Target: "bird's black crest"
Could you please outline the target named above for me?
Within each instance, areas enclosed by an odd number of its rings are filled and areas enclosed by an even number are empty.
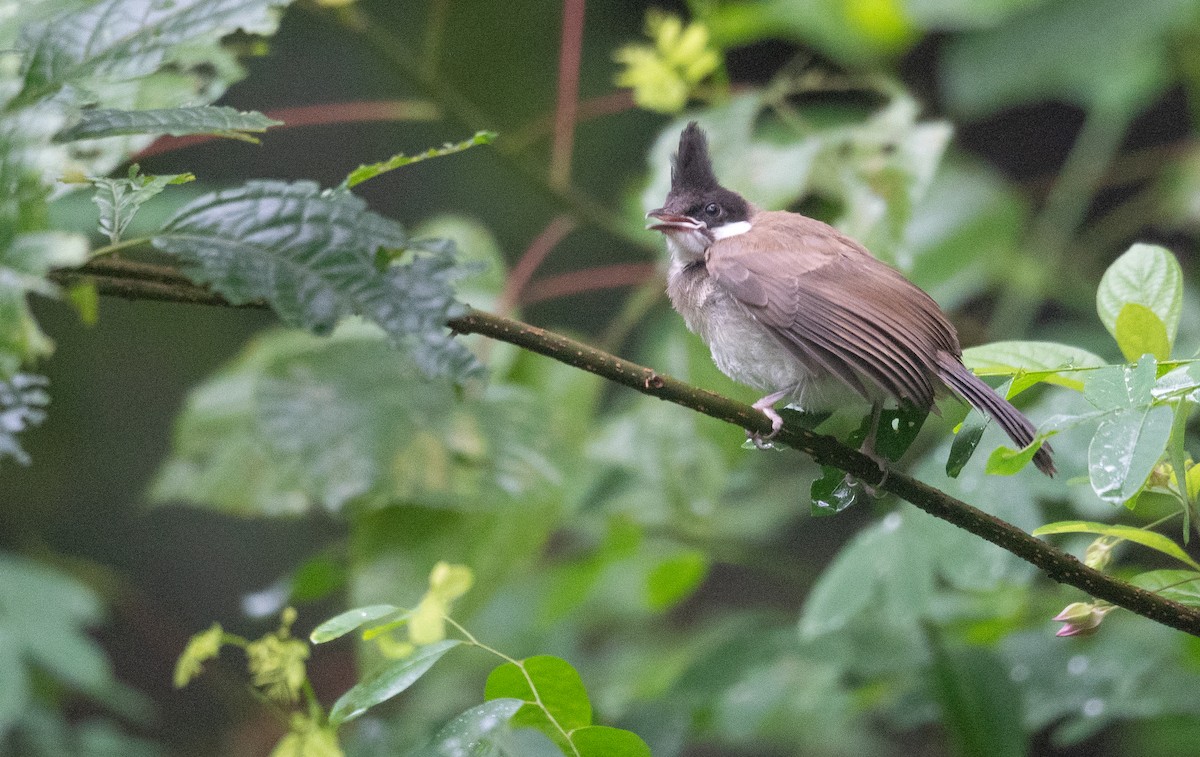
[[[705,191],[718,186],[718,180],[714,174],[705,134],[693,120],[685,128],[681,134],[677,153],[673,156],[671,178],[673,191],[683,188],[693,191]]]

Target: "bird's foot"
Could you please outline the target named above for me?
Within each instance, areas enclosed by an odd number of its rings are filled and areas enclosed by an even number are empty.
[[[890,470],[887,459],[876,451],[873,444],[869,445],[864,444],[860,449],[861,453],[869,458],[875,463],[879,470],[880,475],[878,481],[874,483],[870,483],[859,479],[863,486],[865,491],[873,498],[877,498],[881,495],[879,491],[887,480]],[[847,474],[848,482],[851,474]]]
[[[772,407],[774,400],[769,403],[763,404],[770,396],[752,405],[754,409],[759,410],[771,421],[772,429],[770,433],[764,434],[746,429],[748,439],[759,449],[771,449],[773,445],[769,442],[779,433],[783,425],[783,419]]]

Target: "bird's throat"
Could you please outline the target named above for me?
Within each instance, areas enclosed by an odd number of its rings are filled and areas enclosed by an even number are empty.
[[[750,231],[752,227],[749,221],[737,221],[739,222],[729,223],[712,229],[711,233],[714,239],[718,241],[743,234]]]

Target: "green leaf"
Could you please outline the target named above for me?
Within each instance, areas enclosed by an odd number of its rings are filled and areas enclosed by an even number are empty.
[[[602,726],[586,726],[570,732],[570,740],[579,757],[651,757],[651,752],[647,744],[636,734],[626,730]]]
[[[552,656],[536,656],[514,663],[506,663],[496,668],[489,674],[485,687],[485,699],[490,700],[502,698],[515,698],[527,703],[512,719],[513,726],[533,727],[544,733],[562,746],[562,733],[591,725],[592,711],[587,692],[579,675],[567,661]]]
[[[976,450],[989,421],[987,417],[973,407],[956,432],[946,464],[946,474],[952,478],[957,478]]]
[[[243,514],[294,514],[312,510],[336,511],[350,503],[369,509],[399,502],[420,503],[453,509],[489,508],[535,500],[553,493],[559,478],[562,436],[546,432],[544,406],[535,404],[536,395],[519,387],[492,385],[482,396],[472,393],[458,400],[449,382],[426,380],[410,356],[391,348],[379,329],[351,319],[326,338],[297,331],[274,330],[254,340],[235,362],[193,391],[177,421],[172,451],[155,480],[150,497],[156,501],[188,501]]]
[[[49,382],[45,377],[33,374],[17,373],[7,380],[0,380],[0,461],[8,456],[24,466],[31,462],[30,456],[22,449],[17,439],[17,434],[31,427],[39,426],[46,418],[45,408],[49,405],[50,399],[45,389]]]
[[[183,260],[185,273],[198,282],[210,285],[235,304],[266,300],[285,322],[327,334],[341,317],[354,313],[382,327],[396,345],[411,350],[419,366],[430,375],[447,375],[460,380],[480,371],[480,366],[468,350],[449,336],[445,322],[463,309],[453,298],[452,282],[460,273],[449,246],[410,242],[400,225],[368,211],[363,201],[344,190],[324,191],[311,182],[255,181],[240,187],[208,195],[185,206],[153,239],[154,246]],[[418,249],[407,262],[376,267],[378,250]]]
[[[48,296],[56,296],[59,290],[44,277],[52,267],[78,265],[87,258],[87,241],[83,236],[64,232],[34,232],[18,235],[6,246],[0,246],[0,380],[14,375],[22,365],[53,352],[53,344],[42,332],[33,317],[26,299],[26,293],[33,292]],[[5,170],[0,160],[0,174]]]
[[[1028,228],[1028,208],[1013,186],[994,169],[962,154],[950,151],[939,167],[924,198],[914,207],[912,218],[905,233],[905,255],[911,255],[911,265],[905,267],[910,278],[933,297],[946,311],[963,306],[988,286],[990,260],[1019,261],[1024,229]]]
[[[646,592],[648,605],[654,610],[662,610],[670,608],[688,597],[698,588],[708,574],[709,561],[705,553],[697,550],[689,550],[662,560],[650,570],[646,578]]]
[[[936,638],[931,645],[933,654],[932,671],[933,694],[941,708],[942,721],[957,754],[1002,757],[1025,757],[1027,744],[1023,728],[1020,693],[1009,674],[1009,667],[995,651],[979,646],[949,645]]]
[[[1042,439],[1038,437],[1031,444],[1019,450],[1014,450],[1005,446],[1001,446],[995,449],[989,457],[986,466],[986,473],[993,475],[1012,475],[1020,471],[1032,460],[1033,456],[1041,446]]]
[[[1135,409],[1148,407],[1154,401],[1153,392],[1156,383],[1157,361],[1152,357],[1140,361],[1134,366],[1110,366],[1092,372],[1088,375],[1084,390],[1084,397],[1099,410]]]
[[[324,643],[338,638],[364,625],[397,611],[400,608],[390,605],[372,605],[346,611],[320,624],[310,634],[310,640],[315,644]]]
[[[1069,3],[1044,2],[991,28],[955,36],[948,45],[941,63],[944,92],[950,107],[968,116],[981,116],[1013,105],[1042,100],[1064,100],[1086,107],[1099,107],[1130,112],[1153,97],[1172,81],[1168,41],[1173,31],[1185,28],[1193,16],[1188,0],[1170,0],[1148,4],[1130,4],[1121,0],[1079,0]],[[1096,50],[1106,50],[1104,65],[1095,65]]]
[[[1125,306],[1132,303],[1142,306],[1152,311],[1165,327],[1168,350],[1174,343],[1182,310],[1183,294],[1182,272],[1174,255],[1163,247],[1144,244],[1134,244],[1107,269],[1101,280],[1097,293],[1097,308],[1100,319],[1108,331],[1121,345],[1121,334],[1118,329],[1118,320]],[[1132,314],[1126,317],[1139,319],[1132,325],[1141,325],[1144,319]],[[1141,338],[1153,344],[1154,336]],[[1127,356],[1131,361],[1139,355]],[[1147,350],[1158,357],[1157,353]]]
[[[206,134],[257,142],[250,134],[263,132],[271,127],[283,124],[256,112],[242,112],[226,106],[195,106],[187,107],[143,110],[91,109],[81,111],[76,122],[55,136],[56,141],[66,142],[75,140],[138,134],[181,136]]]
[[[320,553],[310,558],[297,567],[293,573],[289,582],[288,604],[303,604],[326,598],[345,587],[348,579],[348,569],[344,560],[327,553]]]
[[[1185,398],[1190,402],[1200,401],[1200,363],[1191,363],[1170,369],[1159,377],[1152,390],[1153,399],[1160,402],[1177,400]]]
[[[840,0],[768,0],[754,3],[724,3],[712,6],[705,14],[705,21],[722,47],[734,47],[753,43],[766,38],[785,38],[811,46],[854,68],[867,65],[881,57],[897,54],[915,41],[916,36],[907,12],[897,3],[888,2],[870,6],[857,6],[858,14]]]
[[[113,245],[117,243],[142,204],[163,191],[167,186],[187,183],[194,180],[195,176],[189,173],[170,175],[140,175],[138,165],[134,164],[129,169],[127,178],[118,179],[89,177],[89,180],[96,189],[93,199],[100,212],[99,227],[101,233],[106,234]]]
[[[1165,569],[1144,572],[1136,575],[1129,579],[1130,583],[1157,594],[1166,599],[1190,606],[1196,607],[1200,606],[1200,572],[1184,570],[1170,570]]]
[[[1142,355],[1151,354],[1160,361],[1169,360],[1171,345],[1164,324],[1154,312],[1141,304],[1131,302],[1125,304],[1118,315],[1115,326],[1115,335],[1118,345],[1126,359],[1131,362],[1138,360]]]
[[[32,667],[74,690],[100,697],[116,686],[108,661],[86,629],[101,619],[101,605],[95,594],[88,588],[67,575],[23,558],[0,552],[0,637],[5,641],[0,646],[11,651],[21,660],[21,670],[12,678],[5,678],[4,689],[11,685],[16,689],[0,707],[11,713],[17,705],[16,700],[33,673]],[[12,657],[0,661],[0,667],[12,669]]]
[[[437,734],[429,752],[440,757],[478,757],[486,747],[488,737],[493,733],[506,727],[510,719],[524,704],[520,699],[502,698],[492,700],[472,708],[461,714],[444,726]]]
[[[347,176],[343,183],[343,187],[352,187],[385,173],[410,164],[433,158],[441,157],[464,151],[475,146],[489,144],[497,138],[498,134],[488,131],[478,131],[472,138],[456,143],[446,143],[442,148],[432,148],[412,156],[399,153],[384,161],[366,165],[361,165]]]
[[[445,653],[461,644],[459,640],[445,640],[426,646],[420,647],[408,658],[391,663],[350,689],[337,700],[330,712],[329,721],[331,726],[336,727],[363,714],[366,710],[402,692],[414,683],[436,663]]]
[[[1112,537],[1137,543],[1168,555],[1200,570],[1200,564],[1187,555],[1179,545],[1167,537],[1159,533],[1135,527],[1084,521],[1062,521],[1041,526],[1033,531],[1031,535],[1040,536],[1067,533],[1088,533]]]
[[[1010,398],[1033,383],[1042,382],[1054,384],[1081,391],[1084,385],[1082,377],[1087,375],[1086,369],[1098,368],[1105,365],[1105,361],[1092,353],[1077,347],[1048,342],[1004,341],[969,348],[963,351],[963,363],[976,374],[982,376],[1014,376],[1014,384],[1009,393]]]
[[[98,80],[130,80],[153,73],[172,58],[184,44],[195,46],[204,41],[218,39],[239,30],[254,34],[272,34],[279,18],[273,10],[289,4],[290,0],[101,0],[76,10],[71,10],[25,28],[17,45],[25,51],[23,73],[25,84],[21,99],[28,101],[54,91],[66,84]]]
[[[22,651],[17,644],[7,643],[0,645],[0,679],[6,683],[0,689],[0,736],[4,736],[21,717],[29,701],[29,681],[21,655]]]
[[[1169,406],[1161,405],[1145,409],[1133,409],[1121,411],[1101,423],[1091,441],[1088,452],[1089,476],[1093,489],[1101,499],[1116,504],[1128,502],[1142,490],[1154,467],[1164,453],[1171,431],[1174,416]]]

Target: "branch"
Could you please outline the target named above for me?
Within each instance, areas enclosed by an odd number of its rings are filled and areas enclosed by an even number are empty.
[[[834,466],[880,489],[894,494],[928,513],[983,538],[1039,568],[1052,579],[1160,623],[1195,636],[1200,636],[1200,611],[1119,580],[1084,565],[1080,560],[1004,521],[892,468],[881,474],[876,461],[830,437],[786,425],[775,439],[812,457],[817,463]],[[455,333],[479,334],[514,345],[595,374],[609,380],[743,428],[767,434],[771,425],[765,416],[748,405],[690,385],[572,339],[513,319],[473,310],[447,322]],[[227,300],[209,290],[192,284],[171,268],[110,259],[95,259],[81,268],[56,271],[51,278],[68,284],[91,277],[101,293],[127,298],[229,306]],[[252,303],[243,307],[266,308],[264,303]]]

